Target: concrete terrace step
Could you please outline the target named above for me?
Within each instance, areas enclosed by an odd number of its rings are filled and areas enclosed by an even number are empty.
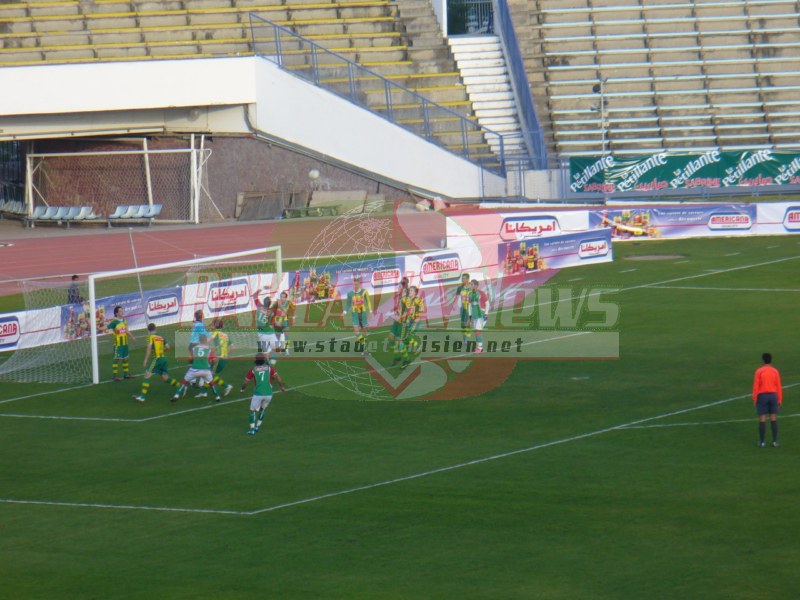
[[[467,100],[466,90],[461,86],[448,86],[444,87],[422,87],[409,90],[412,92],[429,100],[438,104],[442,104],[446,102],[461,101]],[[389,87],[393,104],[402,105],[405,103],[416,103],[419,99],[401,88]],[[376,103],[381,106],[385,106],[386,98],[384,88],[362,90],[367,96],[368,103]]]

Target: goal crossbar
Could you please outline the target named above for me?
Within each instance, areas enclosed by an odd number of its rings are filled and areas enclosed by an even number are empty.
[[[91,274],[87,277],[90,312],[90,325],[92,372],[92,382],[96,384],[100,382],[99,375],[99,356],[97,323],[95,317],[97,310],[96,281],[116,277],[121,277],[171,269],[175,269],[213,263],[262,254],[267,255],[272,254],[276,265],[275,277],[273,280],[276,286],[280,284],[282,277],[282,253],[281,246],[271,246],[262,248],[197,258],[136,268],[102,272]]]

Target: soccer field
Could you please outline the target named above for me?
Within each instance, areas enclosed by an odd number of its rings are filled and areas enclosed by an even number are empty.
[[[246,436],[248,398],[235,391],[217,405],[189,396],[171,405],[171,388],[154,379],[147,403],[132,401],[142,380],[87,385],[1,384],[0,406],[0,598],[202,598],[452,599],[791,598],[800,587],[799,516],[793,508],[800,479],[796,467],[800,453],[800,375],[795,314],[800,296],[800,239],[789,236],[772,238],[687,240],[615,244],[615,262],[561,271],[546,286],[575,289],[618,288],[620,360],[520,361],[501,386],[479,396],[443,401],[366,401],[348,393],[310,361],[279,361],[278,368],[290,391],[274,397],[262,432]],[[786,388],[779,448],[756,449],[757,429],[750,394],[753,373],[764,351],[772,352]],[[248,364],[234,360],[225,378],[238,388]],[[132,372],[141,372],[142,344],[133,351]]]

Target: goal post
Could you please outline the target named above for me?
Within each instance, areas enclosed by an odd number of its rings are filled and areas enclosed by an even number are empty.
[[[100,349],[101,329],[111,317],[115,305],[123,307],[129,327],[133,332],[144,330],[150,321],[162,325],[191,324],[194,312],[199,308],[212,318],[251,311],[251,293],[266,286],[274,293],[281,288],[283,281],[282,251],[280,245],[136,268],[90,274],[87,279],[89,312],[95,318],[90,318],[91,378],[94,384],[101,382],[100,365],[101,356]],[[139,287],[138,280],[144,281],[143,288]]]
[[[31,153],[26,156],[26,210],[29,217],[37,206],[91,206],[95,214],[106,216],[113,214],[118,206],[133,205],[161,205],[161,210],[158,217],[159,222],[196,223],[206,220],[219,220],[223,218],[209,192],[207,163],[212,151],[207,148],[148,149],[145,142],[142,150],[125,150],[46,153]]]

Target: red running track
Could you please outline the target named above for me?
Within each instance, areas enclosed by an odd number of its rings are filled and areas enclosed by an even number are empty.
[[[17,223],[8,223],[0,232],[0,296],[20,292],[18,280],[41,278],[67,278],[74,273],[82,275],[95,272],[131,268],[135,266],[128,229],[104,230],[67,230],[50,228],[24,229]],[[215,226],[191,225],[173,227],[133,228],[131,232],[139,267],[280,244],[285,258],[306,256],[315,239],[330,224],[330,220],[299,220],[241,224],[235,223]],[[391,217],[375,217],[393,225],[393,234],[382,249],[388,251],[436,248],[444,235],[443,217],[435,213],[398,213]]]

